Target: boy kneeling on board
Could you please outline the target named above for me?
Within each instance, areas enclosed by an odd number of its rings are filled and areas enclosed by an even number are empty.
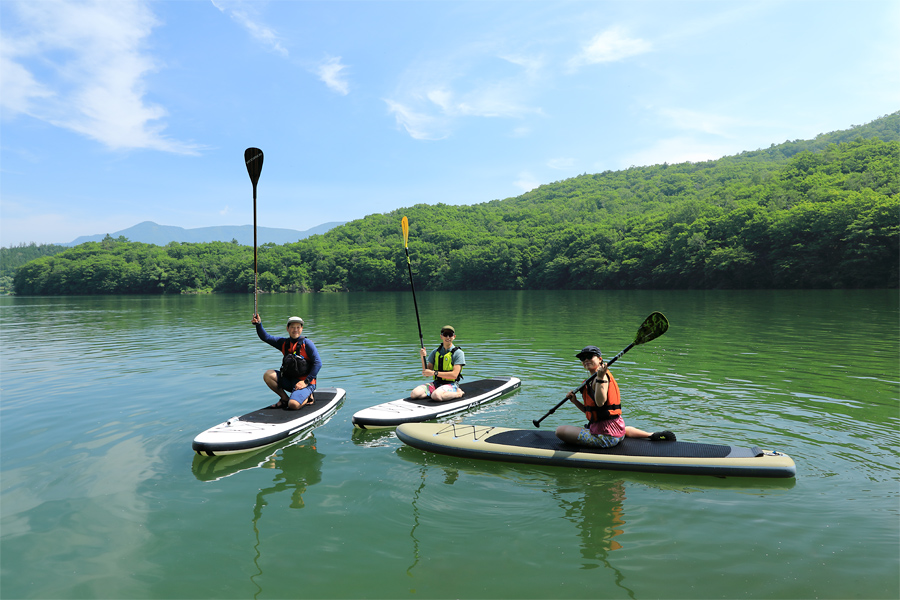
[[[424,398],[430,395],[431,399],[437,401],[445,401],[459,398],[465,394],[457,382],[461,379],[461,369],[466,363],[464,353],[461,348],[454,346],[455,330],[451,325],[442,326],[440,334],[443,343],[432,351],[425,361],[426,353],[425,347],[420,349],[422,357],[427,364],[422,370],[423,376],[434,378],[432,383],[418,386],[412,390],[410,397],[414,399]]]
[[[630,426],[625,426],[621,410],[619,386],[603,361],[600,350],[595,346],[588,346],[575,355],[589,373],[597,377],[582,390],[583,404],[577,400],[574,392],[570,391],[566,397],[588,417],[589,422],[586,427],[566,425],[559,426],[556,431],[556,436],[564,442],[576,445],[605,448],[617,445],[626,437],[648,439],[655,441],[675,441],[677,437],[670,431],[660,431],[652,434]]]
[[[262,325],[260,315],[255,313],[251,321],[256,327],[258,338],[279,350],[283,353],[283,362],[280,370],[271,369],[266,371],[263,378],[267,386],[279,396],[280,400],[270,408],[283,408],[295,411],[305,405],[314,403],[313,392],[316,386],[316,377],[322,365],[321,359],[313,342],[302,335],[304,321],[295,315],[289,318],[286,327],[289,337],[275,337],[267,333]]]

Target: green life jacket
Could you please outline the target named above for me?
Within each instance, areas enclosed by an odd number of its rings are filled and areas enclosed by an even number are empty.
[[[449,350],[445,350],[442,343],[436,351],[434,367],[434,371],[449,372],[453,370],[452,357],[453,353],[457,350],[462,350],[457,346],[452,346]],[[455,379],[445,379],[436,376],[434,381],[435,386],[444,385],[462,379],[461,370],[459,376]]]

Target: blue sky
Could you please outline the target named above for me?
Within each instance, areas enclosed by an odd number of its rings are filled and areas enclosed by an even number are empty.
[[[706,160],[863,124],[900,108],[900,1],[708,1],[690,2],[404,1],[101,1],[1,0],[0,21],[0,245],[69,242],[80,236],[115,232],[146,220],[189,228],[253,223],[252,188],[242,160],[245,147],[259,147],[266,153],[257,200],[258,226],[304,229],[329,221],[346,221],[421,203],[471,204],[517,196],[536,186],[583,174],[650,164]]]

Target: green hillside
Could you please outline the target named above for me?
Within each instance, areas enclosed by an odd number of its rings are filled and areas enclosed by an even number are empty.
[[[417,289],[587,289],[850,288],[897,287],[900,263],[900,111],[861,126],[707,162],[649,166],[585,175],[545,185],[518,197],[471,205],[423,204],[361,219],[293,244],[263,246],[258,253],[261,291],[365,291],[409,289],[399,221],[407,215],[410,225],[409,246]],[[20,294],[243,292],[253,288],[252,248],[231,244],[172,244],[162,247],[109,239],[29,262],[17,271],[14,290]]]

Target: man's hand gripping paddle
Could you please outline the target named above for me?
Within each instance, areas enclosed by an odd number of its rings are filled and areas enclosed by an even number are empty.
[[[403,236],[410,282],[414,303],[416,318],[417,322],[421,348],[424,349],[424,344],[420,321],[418,312],[411,268],[410,258],[408,248],[409,226],[407,217],[405,216],[401,220],[401,225]],[[422,358],[423,368],[426,368],[426,363],[424,355]]]
[[[645,320],[638,330],[633,342],[607,362],[607,367],[611,365],[634,346],[643,344],[653,340],[662,335],[668,330],[668,322],[665,316],[661,313],[657,312],[652,312]],[[541,422],[569,400],[565,398],[539,419],[533,421],[534,427],[540,427]],[[576,389],[573,393],[578,393],[595,379],[596,374],[593,374]]]

